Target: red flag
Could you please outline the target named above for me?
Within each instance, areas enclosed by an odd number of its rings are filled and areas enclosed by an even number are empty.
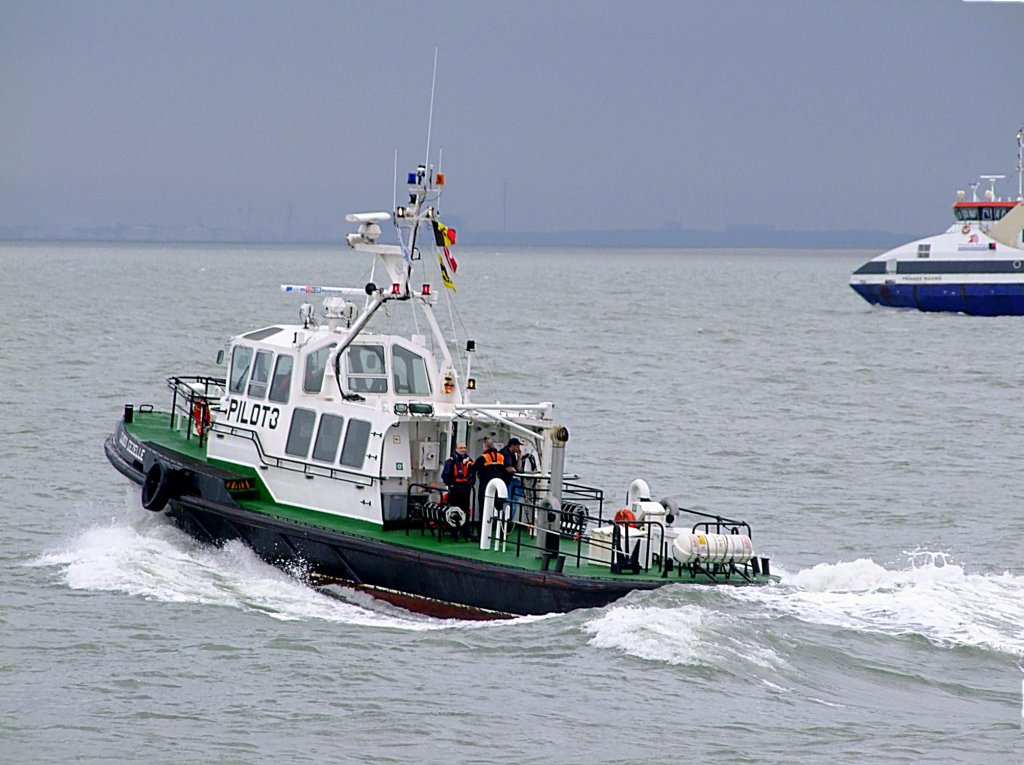
[[[451,254],[449,247],[455,244],[456,240],[456,230],[448,227],[436,219],[433,224],[436,245],[442,247],[447,264],[453,274],[457,273],[458,265],[457,261]]]

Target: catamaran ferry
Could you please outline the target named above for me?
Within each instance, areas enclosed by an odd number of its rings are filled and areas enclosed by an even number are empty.
[[[350,250],[374,259],[377,278],[358,288],[283,284],[282,289],[303,299],[297,323],[275,322],[232,336],[222,354],[227,377],[174,376],[167,379],[171,406],[161,411],[148,404],[127,404],[104,448],[112,465],[139,486],[142,506],[170,517],[179,527],[209,544],[240,539],[265,560],[302,573],[311,585],[364,591],[405,608],[442,617],[495,618],[603,606],[631,592],[675,584],[750,585],[774,582],[768,558],[756,555],[750,526],[743,520],[685,509],[669,496],[658,500],[640,477],[614,492],[627,501],[610,501],[603,490],[564,472],[569,434],[548,402],[517,404],[476,402],[472,339],[458,347],[452,330],[442,330],[437,305],[454,297],[456,233],[441,222],[439,207],[445,175],[426,163],[408,175],[408,202],[391,211],[347,215],[356,230],[346,238]],[[403,312],[421,317],[410,334],[390,334],[373,320]],[[445,470],[461,443],[471,455],[492,455],[473,469]],[[518,452],[499,476],[486,472],[502,461],[496,447],[516,441]],[[382,226],[393,227],[397,243],[382,243]],[[319,312],[308,300],[324,298]]]
[[[953,206],[955,222],[942,234],[913,241],[879,255],[855,271],[849,285],[869,303],[892,307],[916,308],[925,311],[944,311],[986,316],[1024,315],[1024,166],[1024,131],[1018,132],[1018,191],[1016,199],[1002,199],[995,194],[995,182],[1006,177],[1001,175],[980,176],[991,185],[978,200],[976,183],[972,185],[971,200],[960,190]]]

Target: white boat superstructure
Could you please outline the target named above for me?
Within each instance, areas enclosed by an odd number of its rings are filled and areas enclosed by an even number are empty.
[[[996,193],[996,182],[1005,179],[1004,175],[984,175],[972,187],[971,199],[964,191],[959,191],[953,207],[955,222],[942,234],[915,240],[879,255],[855,271],[849,285],[869,303],[892,307],[908,307],[928,311],[946,311],[980,315],[1024,315],[1024,162],[1024,131],[1018,132],[1018,193],[1016,199],[1000,198]],[[978,188],[982,182],[990,185],[978,199]]]

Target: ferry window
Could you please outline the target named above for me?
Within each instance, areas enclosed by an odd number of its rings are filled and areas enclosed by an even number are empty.
[[[993,220],[993,208],[989,207],[981,208],[981,220],[988,221]]]
[[[236,346],[233,351],[230,378],[230,384],[229,388],[232,393],[243,393],[248,376],[253,353],[253,349],[246,346]]]
[[[964,220],[964,217],[963,210],[959,208],[958,208],[953,212],[955,212],[955,216],[958,221],[960,221]]]
[[[387,382],[384,349],[383,345],[359,345],[353,344],[347,352],[348,375],[347,386],[350,391],[361,393],[387,393]]]
[[[971,208],[965,208],[964,211],[965,216],[965,220],[978,220],[978,208],[973,207]]]
[[[925,244],[919,244],[917,250],[917,258],[930,258],[930,242]]]
[[[424,358],[414,352],[396,345],[392,350],[392,366],[394,390],[397,394],[422,395],[429,395],[431,391],[429,379]]]
[[[269,400],[281,403],[288,403],[289,395],[293,367],[294,363],[293,357],[289,355],[280,355],[278,358],[269,395]]]
[[[307,456],[317,414],[311,410],[296,408],[293,415],[285,449],[287,454],[303,458]]]
[[[273,360],[273,353],[266,350],[261,350],[256,353],[255,361],[248,390],[248,396],[261,399],[265,398]]]
[[[327,462],[333,462],[337,453],[343,425],[343,418],[335,415],[325,414],[321,417],[320,424],[313,450],[312,459]]]
[[[359,420],[350,420],[343,444],[340,460],[340,464],[356,468],[361,468],[365,459],[369,438],[371,426],[370,422]]]
[[[308,393],[319,393],[322,389],[324,375],[331,350],[336,346],[335,342],[309,355],[306,360],[305,370],[303,382],[303,390]]]

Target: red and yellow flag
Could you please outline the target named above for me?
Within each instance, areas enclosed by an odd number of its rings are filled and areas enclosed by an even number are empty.
[[[450,251],[450,246],[454,245],[456,241],[456,230],[446,226],[438,220],[433,220],[433,226],[436,245],[442,248],[448,266],[453,274],[457,273],[458,263]]]

